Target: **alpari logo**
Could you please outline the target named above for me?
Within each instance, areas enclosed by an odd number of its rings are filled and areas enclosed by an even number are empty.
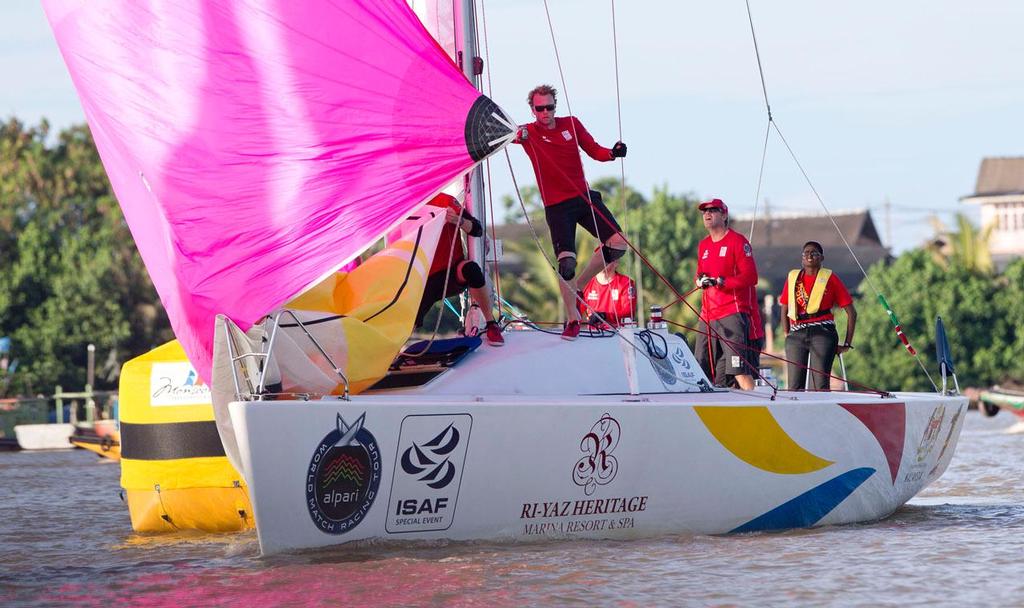
[[[611,454],[619,443],[621,428],[617,420],[606,413],[592,426],[590,431],[581,440],[580,449],[585,455],[577,462],[573,469],[573,483],[583,487],[586,495],[593,495],[598,485],[605,485],[614,480],[618,467],[617,458]]]
[[[349,426],[339,413],[336,419],[336,428],[326,435],[315,450],[307,471],[306,492],[306,503],[312,519],[319,529],[330,534],[342,534],[353,528],[364,519],[378,493],[381,469],[379,448],[373,435],[364,427],[365,412]]]
[[[417,476],[417,480],[423,482],[432,489],[442,489],[449,485],[455,477],[456,467],[448,457],[458,445],[460,440],[460,434],[458,430],[453,424],[449,424],[443,431],[420,447],[414,442],[401,456],[401,467],[407,474]]]

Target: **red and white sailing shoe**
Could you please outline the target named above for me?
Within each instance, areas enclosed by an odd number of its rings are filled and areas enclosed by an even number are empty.
[[[501,327],[494,321],[487,321],[485,331],[485,339],[488,345],[495,347],[502,347],[505,343],[502,333]]]
[[[562,340],[572,341],[576,339],[580,332],[580,321],[574,320],[566,324],[561,336]]]

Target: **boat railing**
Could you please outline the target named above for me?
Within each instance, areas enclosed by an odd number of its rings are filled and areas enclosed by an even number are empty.
[[[229,325],[225,327],[227,340],[226,344],[231,364],[231,370],[235,388],[235,395],[238,400],[253,401],[285,398],[307,400],[324,396],[311,393],[296,393],[267,390],[274,387],[280,387],[280,380],[268,387],[267,380],[272,368],[276,367],[273,361],[273,354],[277,339],[282,317],[289,317],[327,362],[340,379],[344,389],[340,399],[349,400],[350,388],[349,381],[343,371],[320,343],[309,331],[293,311],[283,308],[267,318],[266,323],[270,325],[269,338],[261,342],[261,350],[252,352],[240,352],[232,337]],[[255,362],[255,369],[249,366]]]

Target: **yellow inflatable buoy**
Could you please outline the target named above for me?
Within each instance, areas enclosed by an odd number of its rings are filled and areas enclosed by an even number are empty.
[[[126,363],[121,372],[119,406],[121,464],[121,485],[124,489],[133,529],[138,532],[168,532],[187,529],[217,532],[241,531],[254,527],[252,509],[244,480],[226,458],[215,423],[209,387],[200,379],[177,341],[171,341]]]

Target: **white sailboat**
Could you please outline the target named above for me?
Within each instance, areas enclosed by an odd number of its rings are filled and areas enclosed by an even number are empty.
[[[339,138],[350,128],[371,143],[408,126],[402,118],[418,85],[411,80],[431,76],[454,87],[449,105],[467,108],[468,120],[451,126],[438,114],[432,135],[399,132],[394,147],[376,156],[344,156],[359,179],[342,176],[343,187],[366,187],[349,201],[325,196],[312,226],[300,212],[271,217],[265,232],[253,233],[247,220],[221,224],[204,236],[230,247],[259,236],[270,248],[242,247],[230,263],[198,246],[180,228],[202,226],[208,215],[237,203],[202,185],[231,174],[209,175],[173,155],[144,153],[164,140],[153,134],[139,153],[128,136],[102,108],[103,77],[90,67],[120,56],[115,49],[84,44],[119,30],[123,15],[72,21],[74,0],[48,0],[48,10],[122,205],[127,217],[178,333],[201,373],[212,378],[218,425],[226,453],[246,478],[263,554],[359,541],[416,540],[536,540],[554,538],[630,538],[677,532],[718,534],[871,521],[888,515],[941,475],[952,457],[968,405],[955,394],[739,391],[713,390],[683,339],[659,325],[570,343],[542,331],[508,332],[504,349],[461,348],[458,352],[390,370],[361,349],[390,324],[411,330],[411,323],[397,320],[422,282],[440,221],[425,213],[398,228],[405,240],[345,277],[333,272],[463,172],[510,141],[511,121],[485,97],[466,96],[436,53],[424,45],[402,0],[309,4],[316,18],[241,4],[233,17],[168,7],[154,17],[162,25],[194,19],[205,26],[228,23],[277,41],[300,25],[319,46],[343,45],[335,56],[375,66],[382,86],[401,93],[402,103],[370,94],[374,109],[394,103],[387,125],[330,116]],[[253,179],[278,171],[276,184],[351,152],[354,140],[334,148],[315,132],[316,151],[291,154]],[[336,230],[367,205],[383,215],[375,224],[346,232],[332,258],[322,250],[332,242],[315,240],[326,225]],[[381,307],[351,294],[356,283],[372,292],[397,265],[405,272],[401,288]],[[342,36],[317,39],[316,20],[363,19],[358,45]],[[275,54],[267,80],[289,92],[309,89],[292,85],[295,52]],[[473,80],[477,63],[471,15],[455,28],[466,74]],[[415,167],[416,180],[363,183],[377,166],[366,159]],[[396,61],[374,63],[389,46],[371,47],[388,28],[414,51]],[[225,149],[205,138],[201,147],[223,162],[249,162],[257,153]],[[161,242],[140,241],[147,209],[163,220]],[[250,198],[241,186],[232,191],[251,210],[278,203],[261,192]],[[312,284],[320,295],[302,297],[301,312],[272,313]],[[267,255],[280,256],[301,267],[300,281]],[[183,162],[199,186],[179,184]],[[160,116],[132,107],[136,120],[158,121]],[[161,92],[138,86],[133,98],[150,99]],[[270,146],[284,138],[270,115]],[[260,52],[238,35],[247,61]],[[204,40],[202,48],[220,62],[219,48]],[[148,10],[124,4],[129,18]],[[220,84],[210,94],[236,98]],[[128,46],[154,44],[142,34]],[[229,292],[251,286],[261,289],[251,294]],[[383,207],[390,196],[408,203]],[[333,298],[345,306],[317,306]],[[184,200],[201,209],[186,213]],[[213,331],[211,313],[222,313]],[[379,83],[359,80],[349,88]]]

